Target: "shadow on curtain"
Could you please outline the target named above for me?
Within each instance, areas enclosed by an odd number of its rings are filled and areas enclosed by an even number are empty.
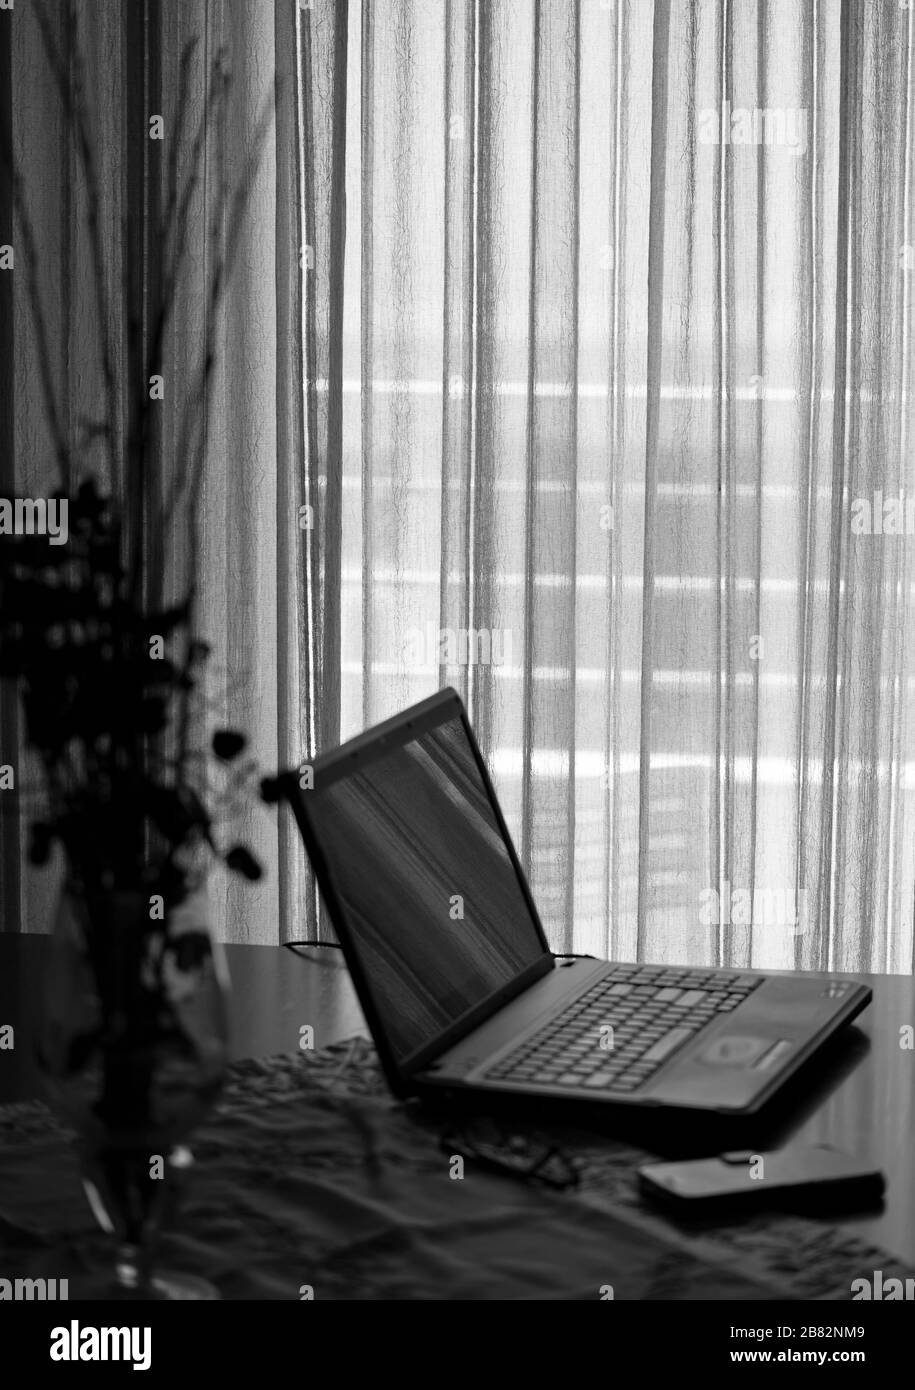
[[[0,13],[0,72],[12,75],[0,92],[0,117],[22,179],[36,244],[32,265],[24,253],[22,228],[12,229],[10,186],[0,186],[3,242],[18,241],[15,280],[0,275],[4,388],[2,484],[38,496],[53,485],[53,449],[37,371],[38,351],[23,278],[34,273],[43,293],[59,411],[71,440],[103,409],[102,341],[109,339],[117,389],[113,423],[121,434],[127,385],[144,360],[162,289],[169,162],[174,157],[187,180],[213,63],[221,55],[230,73],[225,139],[206,129],[203,177],[189,204],[190,239],[165,350],[164,399],[157,413],[146,508],[150,518],[177,471],[191,469],[181,418],[199,383],[200,356],[210,304],[206,291],[219,187],[239,180],[265,109],[272,117],[220,322],[212,406],[205,422],[207,463],[196,530],[179,514],[164,536],[147,523],[148,582],[174,598],[195,574],[201,631],[213,648],[212,722],[236,723],[250,733],[251,751],[267,770],[294,765],[338,736],[338,608],[340,395],[314,386],[339,370],[339,289],[343,251],[342,147],[346,5],[310,14],[294,1],[229,7],[216,0],[146,0],[122,7],[99,0],[45,6],[55,48],[65,56],[70,92],[82,82],[93,116],[92,142],[101,196],[95,202],[108,310],[103,324],[94,291],[88,185],[72,122],[68,120],[44,49],[36,6]],[[315,930],[315,899],[292,825],[259,808],[237,826],[269,870],[264,883],[244,892],[223,876],[213,880],[214,905],[224,932],[234,940],[271,940]],[[56,896],[55,875],[24,870],[26,828],[14,798],[2,800],[2,927],[47,931]],[[19,752],[16,704],[5,690],[1,710],[3,749]],[[86,443],[84,463],[117,490],[101,445]],[[190,39],[196,41],[183,124],[180,118],[181,57]],[[162,140],[152,137],[153,116],[162,116]]]

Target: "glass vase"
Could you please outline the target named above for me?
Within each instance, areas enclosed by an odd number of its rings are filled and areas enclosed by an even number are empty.
[[[61,892],[45,985],[40,1057],[52,1106],[76,1133],[83,1186],[95,1218],[112,1240],[112,1268],[74,1290],[83,1298],[210,1299],[219,1295],[204,1279],[155,1268],[156,1240],[174,1209],[193,1159],[185,1142],[218,1096],[228,1060],[228,977],[223,954],[210,929],[204,889],[168,910],[155,894],[113,891],[89,900],[67,885]]]

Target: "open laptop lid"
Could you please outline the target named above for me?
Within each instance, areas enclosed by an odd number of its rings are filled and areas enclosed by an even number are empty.
[[[314,761],[314,787],[301,789],[297,773],[284,779],[326,907],[341,944],[368,1023],[392,1087],[404,1094],[410,1077],[553,967],[549,947],[462,702],[455,691],[447,689]]]

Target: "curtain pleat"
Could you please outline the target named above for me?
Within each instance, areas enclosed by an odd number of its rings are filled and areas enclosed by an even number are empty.
[[[477,349],[478,345],[476,232],[477,182],[481,141],[487,134],[480,128],[477,111],[479,88],[477,57],[478,26],[487,22],[478,4],[447,0],[444,61],[443,157],[444,161],[444,229],[442,405],[442,460],[440,520],[439,630],[466,630],[471,623],[473,583],[471,549]],[[470,666],[448,663],[439,652],[438,682],[441,687],[451,684],[467,703],[470,698]],[[365,456],[366,472],[370,473],[370,455]]]
[[[576,699],[576,621],[578,426],[580,111],[580,28],[578,8],[540,6],[535,17],[533,97],[534,104],[531,209],[532,237],[529,280],[526,470],[523,640],[522,811],[522,851],[535,897],[547,915],[564,922],[563,949],[571,950],[574,901]],[[554,740],[561,751],[548,768],[539,768],[540,750]],[[548,683],[537,677],[544,668],[553,674]]]
[[[15,434],[14,309],[13,278],[7,273],[0,275],[0,495],[10,495],[15,489],[14,442]],[[12,12],[0,12],[0,246],[13,246],[14,240],[12,183],[9,160],[1,156],[12,148]],[[7,795],[0,797],[0,930],[17,930],[20,924],[20,799]],[[9,750],[19,749],[19,717],[18,694],[7,682],[0,682],[0,764],[9,764]]]
[[[348,6],[345,0],[335,5],[298,7],[297,81],[293,83],[299,109],[298,178],[301,196],[302,235],[299,262],[303,289],[302,356],[295,370],[304,378],[304,456],[292,456],[288,463],[298,475],[299,506],[305,506],[305,529],[298,532],[306,556],[297,576],[305,588],[292,592],[292,611],[299,615],[298,634],[291,637],[300,654],[298,705],[286,707],[286,729],[300,722],[298,763],[303,766],[318,752],[338,743],[341,714],[342,535],[344,502],[342,449],[343,411],[342,382],[344,330],[343,309],[346,232],[346,162],[349,23]],[[297,920],[301,897],[292,892],[283,906],[281,932],[289,936],[315,936],[322,926],[315,886],[309,873],[305,920]],[[298,865],[298,879],[305,881],[300,844],[296,856],[295,833],[287,818],[290,863]],[[283,342],[277,341],[278,356],[286,350]],[[280,766],[290,750],[280,749]]]

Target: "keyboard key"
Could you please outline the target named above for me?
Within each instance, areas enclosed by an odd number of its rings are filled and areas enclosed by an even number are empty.
[[[680,1007],[694,1008],[705,1002],[708,997],[704,991],[696,990],[689,990],[681,995],[677,1002]]]
[[[694,1035],[694,1029],[684,1026],[680,1026],[672,1029],[646,1052],[643,1060],[657,1062],[662,1061]]]

